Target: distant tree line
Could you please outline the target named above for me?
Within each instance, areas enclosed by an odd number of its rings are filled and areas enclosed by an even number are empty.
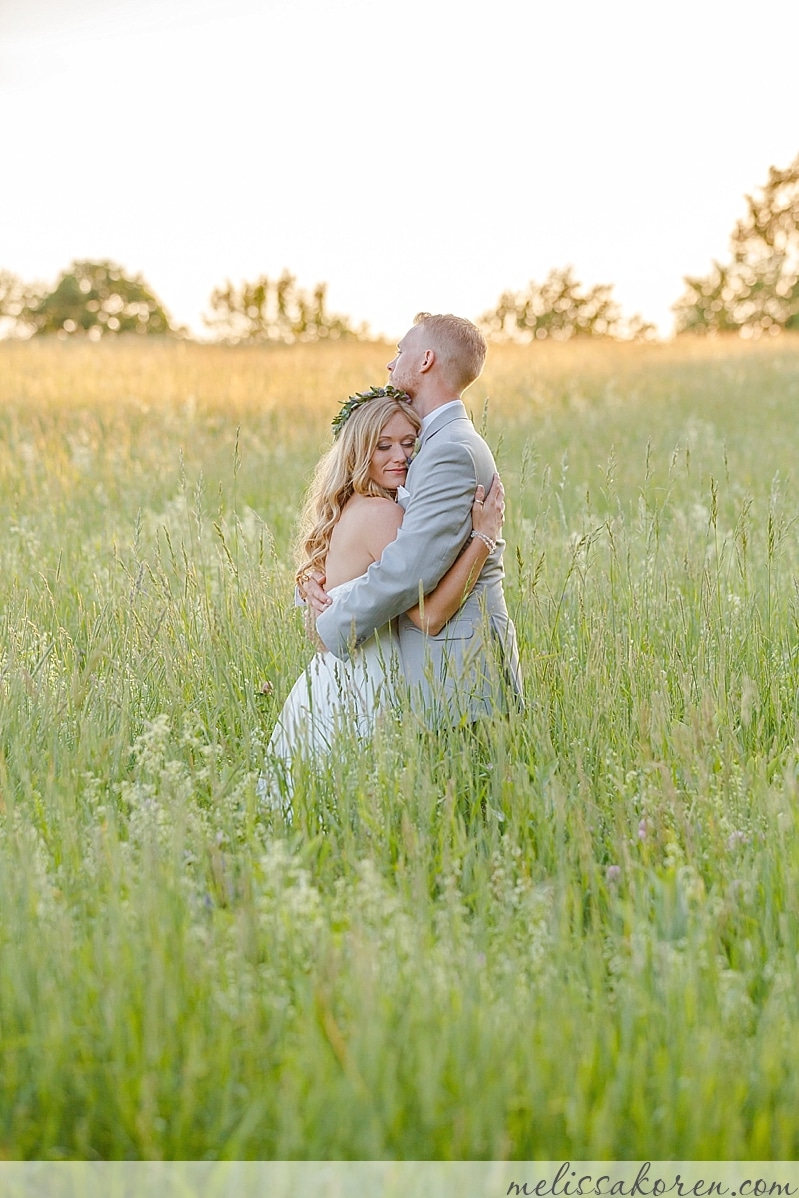
[[[36,285],[26,285],[8,272],[0,272],[0,315],[20,336],[56,334],[63,336],[85,335],[94,341],[104,336],[128,333],[143,334],[179,333],[160,302],[139,275],[128,277],[120,267],[111,262],[75,261],[60,277],[52,290]]]
[[[310,292],[299,288],[294,277],[285,270],[276,281],[263,276],[251,283],[245,282],[237,287],[228,282],[222,287],[214,290],[210,299],[211,315],[204,318],[205,324],[223,340],[231,343],[304,342],[342,339],[367,336],[365,327],[355,329],[347,317],[329,313],[327,309],[326,284],[320,283]]]
[[[771,166],[766,184],[755,196],[746,196],[747,213],[736,225],[731,237],[729,262],[714,262],[707,277],[685,278],[686,292],[674,307],[678,332],[709,334],[734,331],[744,335],[759,336],[765,333],[774,334],[784,329],[799,329],[799,154],[785,171]]]
[[[128,333],[185,336],[187,331],[177,326],[140,275],[129,277],[119,265],[106,261],[76,261],[60,275],[53,289],[26,284],[7,271],[0,271],[0,323],[19,337],[55,334],[62,338],[84,336],[94,340]],[[366,336],[364,327],[355,328],[346,317],[327,312],[326,284],[318,284],[310,293],[298,287],[293,276],[286,272],[274,281],[262,276],[252,283],[243,283],[238,287],[228,282],[213,292],[210,299],[211,314],[204,321],[219,339],[232,343],[296,342]]]
[[[785,171],[772,167],[766,184],[754,197],[746,196],[747,212],[732,232],[729,262],[714,262],[707,277],[685,277],[686,292],[674,306],[678,334],[710,334],[734,332],[750,337],[799,327],[799,155]],[[140,275],[128,276],[120,266],[107,261],[77,261],[61,274],[53,288],[26,284],[9,272],[0,270],[0,330],[21,337],[45,335],[97,339],[126,334],[185,336]],[[552,270],[542,283],[530,282],[524,290],[503,292],[496,305],[477,320],[491,340],[525,342],[582,338],[625,340],[653,337],[654,329],[639,317],[625,318],[612,296],[612,285],[585,287],[575,278],[572,267]],[[295,277],[285,271],[276,280],[264,276],[236,285],[228,281],[212,292],[205,324],[219,340],[234,344],[311,342],[368,337],[367,327],[327,310],[327,285],[319,283],[310,292],[298,286]]]
[[[611,297],[612,286],[600,285],[585,289],[575,278],[571,267],[551,271],[541,285],[531,281],[525,290],[518,292],[503,292],[495,308],[484,314],[478,322],[488,337],[494,340],[526,342],[549,339],[563,341],[578,337],[614,339],[637,339],[653,335],[654,328],[637,316],[628,321],[624,318],[618,305]]]

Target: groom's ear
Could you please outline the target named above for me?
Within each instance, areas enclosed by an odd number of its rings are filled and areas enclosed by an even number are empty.
[[[434,349],[428,349],[424,351],[419,367],[420,372],[424,373],[430,370],[436,361],[436,355]]]

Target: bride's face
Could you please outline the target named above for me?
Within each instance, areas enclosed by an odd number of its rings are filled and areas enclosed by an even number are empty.
[[[375,484],[390,490],[395,490],[404,483],[407,475],[407,460],[413,452],[417,433],[413,424],[401,413],[395,412],[384,425],[369,467],[369,477]]]

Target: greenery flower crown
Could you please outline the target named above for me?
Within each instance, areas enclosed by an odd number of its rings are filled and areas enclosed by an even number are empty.
[[[366,403],[376,398],[390,398],[405,402],[410,402],[410,397],[404,392],[390,385],[382,387],[373,386],[367,391],[355,394],[342,403],[340,410],[332,421],[333,437],[337,439],[353,412]]]

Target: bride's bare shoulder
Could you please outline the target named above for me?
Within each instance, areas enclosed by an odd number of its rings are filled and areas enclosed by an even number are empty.
[[[342,510],[341,519],[346,518],[353,521],[371,521],[376,519],[394,521],[401,523],[403,511],[393,500],[378,496],[353,495],[348,501]]]
[[[355,495],[348,502],[342,511],[339,523],[348,533],[362,537],[371,548],[375,540],[381,548],[390,540],[394,538],[402,522],[403,510],[391,499],[380,497]]]
[[[359,496],[352,497],[344,507],[331,535],[326,564],[328,586],[332,586],[365,573],[371,563],[379,559],[387,545],[396,538],[402,519],[403,511],[397,504],[387,498]]]

